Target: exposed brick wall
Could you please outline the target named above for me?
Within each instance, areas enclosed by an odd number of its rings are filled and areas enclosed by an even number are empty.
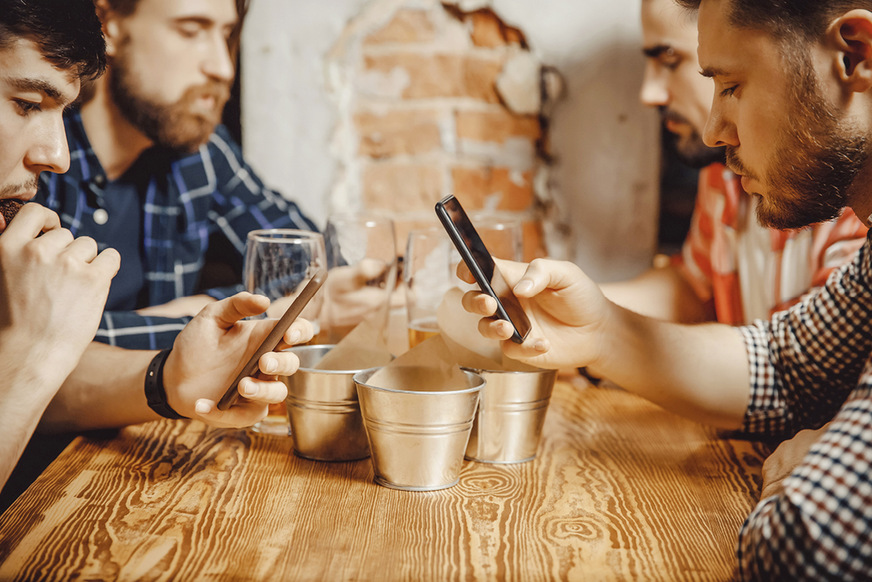
[[[465,13],[455,3],[432,0],[374,0],[350,25],[328,59],[332,91],[341,112],[334,148],[344,168],[334,198],[341,205],[386,212],[394,218],[398,228],[398,248],[402,251],[407,230],[433,217],[433,203],[453,192],[468,210],[490,209],[515,215],[524,222],[526,259],[548,253],[543,231],[544,201],[552,198],[540,189],[548,184],[547,112],[554,95],[554,72],[538,63],[529,51],[522,31],[505,23],[488,7]]]

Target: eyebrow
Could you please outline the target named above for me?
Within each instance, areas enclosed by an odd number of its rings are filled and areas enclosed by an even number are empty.
[[[646,57],[653,58],[657,58],[664,53],[666,53],[675,50],[672,46],[663,44],[659,44],[652,47],[647,48],[643,48],[643,53]]]

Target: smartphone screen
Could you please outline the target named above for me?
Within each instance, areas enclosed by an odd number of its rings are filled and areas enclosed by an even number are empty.
[[[327,278],[327,271],[320,268],[307,283],[275,325],[269,334],[257,349],[229,387],[217,405],[219,410],[226,410],[238,400],[239,396],[237,388],[238,384],[242,379],[255,373],[261,356],[276,349],[280,343],[284,334],[290,326],[297,318]]]
[[[518,300],[496,266],[489,252],[457,199],[453,196],[448,196],[436,204],[436,213],[482,291],[498,300],[496,317],[510,322],[514,329],[512,340],[521,344],[529,332],[531,325]]]

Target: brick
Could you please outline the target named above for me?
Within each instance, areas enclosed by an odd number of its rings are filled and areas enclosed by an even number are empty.
[[[402,9],[397,11],[392,20],[382,28],[369,35],[364,41],[364,45],[377,45],[393,43],[402,43],[407,44],[431,42],[436,38],[435,27],[428,13],[422,10]]]
[[[493,207],[485,202],[498,195],[499,201],[496,208],[502,210],[522,211],[527,209],[534,203],[533,178],[533,171],[521,173],[521,184],[517,184],[513,178],[513,171],[508,168],[482,167],[454,167],[452,171],[453,191],[464,206],[473,209],[480,209],[486,207]]]
[[[529,262],[536,258],[543,258],[549,255],[545,238],[543,225],[541,220],[532,220],[523,222],[522,226],[524,231],[523,246],[524,250],[523,253],[524,261]]]
[[[542,129],[537,116],[531,115],[522,116],[514,114],[503,108],[490,111],[457,111],[454,116],[459,139],[466,139],[484,142],[504,143],[510,138],[526,138],[536,141],[542,136]]]
[[[505,25],[491,9],[482,9],[465,16],[472,21],[472,30],[470,35],[474,45],[486,48],[496,48],[508,45],[517,45],[526,48],[526,41],[522,32],[516,28]]]
[[[479,57],[472,55],[395,53],[389,54],[369,55],[365,57],[365,69],[370,72],[376,72],[387,76],[397,69],[404,70],[409,80],[401,96],[406,99],[451,98],[470,98],[487,103],[498,103],[499,99],[495,88],[496,80],[502,69],[502,63],[492,59]]]
[[[359,153],[370,158],[382,158],[403,155],[418,155],[442,149],[442,144],[438,113],[432,110],[414,111],[393,110],[382,115],[368,112],[360,112],[355,115],[354,120],[360,138]]]
[[[363,206],[369,210],[396,212],[432,212],[432,208],[442,195],[444,183],[442,168],[436,164],[412,163],[379,162],[365,165],[361,173]]]

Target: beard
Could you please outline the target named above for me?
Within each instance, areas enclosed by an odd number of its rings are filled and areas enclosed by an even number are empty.
[[[724,163],[724,147],[711,148],[705,145],[700,134],[693,126],[686,117],[666,107],[658,107],[664,127],[667,121],[671,121],[685,125],[691,128],[691,133],[686,136],[680,136],[669,131],[665,131],[666,139],[671,146],[677,157],[682,163],[692,168],[699,169],[714,163]]]
[[[173,103],[163,103],[146,96],[130,62],[124,42],[119,47],[117,56],[113,59],[111,75],[108,80],[109,92],[124,118],[154,143],[173,150],[192,153],[205,143],[220,121],[224,107],[230,96],[230,86],[226,82],[212,81],[187,89],[180,99]],[[216,104],[211,112],[195,109],[194,105],[199,98],[212,96]]]
[[[819,88],[811,65],[805,62],[797,67],[793,76],[796,81],[793,92],[793,101],[788,126],[776,140],[775,154],[767,176],[768,196],[761,196],[756,211],[758,220],[761,225],[779,229],[796,229],[836,218],[849,203],[851,186],[864,167],[869,157],[866,137],[851,124],[840,121],[834,108],[827,103]],[[742,163],[733,147],[727,146],[726,154],[727,164],[736,173],[757,179]]]

